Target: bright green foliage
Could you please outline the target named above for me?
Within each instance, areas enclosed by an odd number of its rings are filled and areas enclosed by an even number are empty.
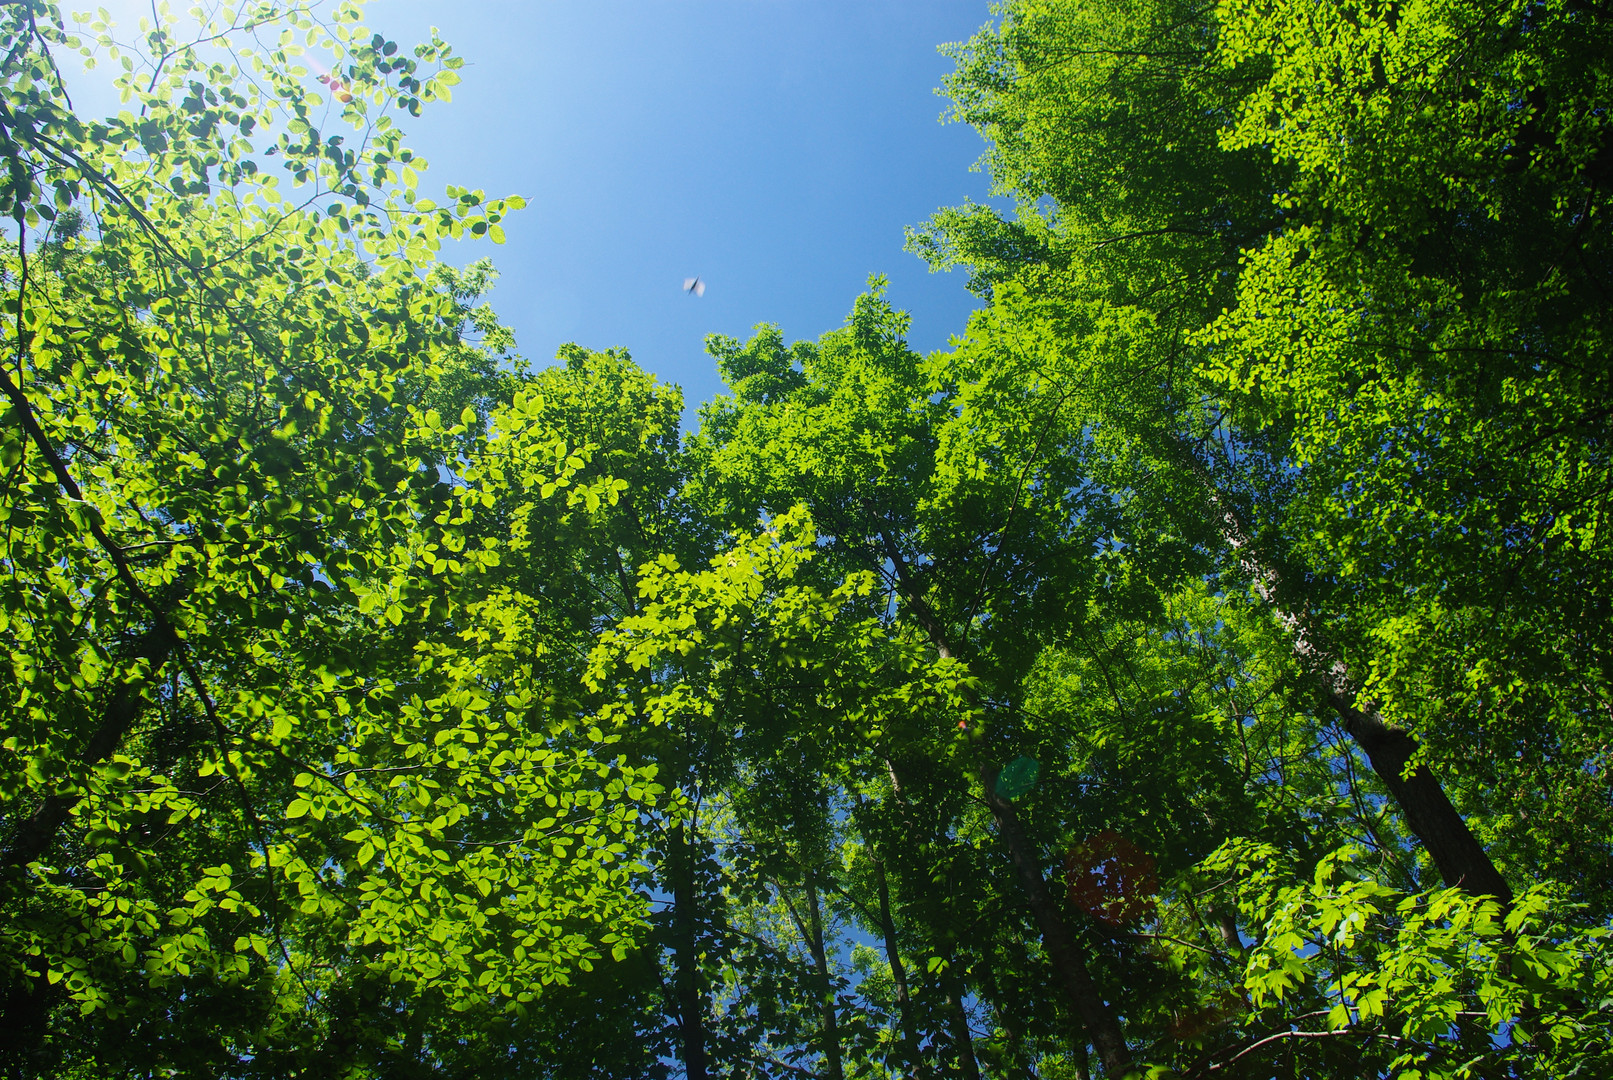
[[[665,856],[678,904],[698,905],[698,927],[681,928],[675,919],[665,930],[675,972],[693,959],[677,953],[679,933],[696,935],[720,966],[700,972],[700,996],[724,1005],[704,1022],[716,1062],[795,1060],[821,1046],[819,1002],[838,993],[827,969],[824,923],[834,915],[828,895],[840,873],[834,868],[836,775],[868,785],[886,768],[869,750],[889,742],[893,728],[942,727],[965,705],[961,664],[934,656],[918,642],[892,641],[877,613],[874,575],[854,572],[831,589],[816,587],[807,571],[816,556],[815,537],[805,513],[797,507],[772,518],[765,533],[739,539],[701,571],[684,571],[670,555],[641,568],[639,609],[600,637],[590,679],[595,690],[614,690],[600,715],[622,725],[650,720],[666,737],[635,740],[683,782],[689,839],[665,841]],[[719,837],[730,846],[721,861],[706,857],[690,870],[678,871],[681,844],[700,850]],[[849,1017],[836,1035],[853,1047],[875,1038],[877,1029]],[[802,970],[790,950],[816,955],[820,970]]]
[[[968,265],[991,302],[960,349],[962,421],[989,434],[1026,401],[1046,401],[1050,440],[1091,448],[1090,472],[1125,508],[1127,540],[1176,539],[1212,563],[1216,588],[1254,594],[1274,622],[1263,660],[1291,634],[1290,705],[1308,707],[1306,686],[1349,687],[1349,699],[1409,731],[1490,855],[1520,890],[1538,876],[1554,885],[1516,900],[1546,942],[1596,941],[1608,915],[1606,450],[1607,17],[1581,5],[1224,4],[1214,9],[1144,4],[1077,5],[1030,0],[1003,5],[1001,22],[953,51],[960,65],[947,84],[959,117],[980,127],[997,190],[1018,200],[1015,222],[973,205],[939,214],[912,242],[935,266]],[[1551,1002],[1513,996],[1448,1045],[1420,1029],[1429,1074],[1456,1075],[1464,1068],[1564,1074],[1607,1025],[1582,967],[1571,970]],[[1382,1050],[1382,1069],[1400,1070],[1383,1029],[1268,1038],[1216,1001],[1206,984],[1195,1039],[1221,1032],[1199,1069],[1288,1067],[1331,1074]],[[1337,818],[1373,847],[1375,888],[1421,896],[1428,867],[1402,848],[1403,807],[1357,784],[1349,752],[1329,765],[1355,807]],[[1439,937],[1463,921],[1445,899],[1438,918],[1406,919],[1394,948],[1374,946],[1354,959],[1361,986],[1414,983],[1399,955],[1444,948],[1458,996],[1479,994],[1486,962]],[[1327,789],[1281,777],[1297,811],[1315,815]],[[1326,849],[1296,835],[1276,846],[1299,866],[1313,866]],[[1551,1012],[1565,1042],[1529,1026],[1536,1010]],[[1403,1000],[1387,1008],[1397,1026],[1424,1008]],[[1522,922],[1490,954],[1526,948]],[[1242,930],[1262,942],[1269,909]],[[1276,1000],[1305,1028],[1304,1003]]]
[[[1020,199],[1020,222],[991,225],[979,208],[942,214],[914,242],[937,265],[968,262],[998,298],[973,331],[984,354],[1016,353],[1014,395],[1074,384],[1091,397],[1069,404],[1070,421],[1136,467],[1119,484],[1166,499],[1182,534],[1209,527],[1199,476],[1172,478],[1190,451],[1254,528],[1269,564],[1283,567],[1297,606],[1323,620],[1385,715],[1417,731],[1500,859],[1602,890],[1607,849],[1581,835],[1608,836],[1606,788],[1595,776],[1606,712],[1606,459],[1599,432],[1606,390],[1605,168],[1606,18],[1575,6],[1224,5],[1217,10],[1023,3],[958,51],[959,69],[948,84],[960,117],[982,127],[998,189]],[[971,241],[986,228],[1035,232],[1037,251],[1009,259]]]
[[[1028,757],[1038,762],[1038,782],[1017,795],[1025,828],[1048,877],[1058,882],[1065,852],[1108,829],[1139,845],[1167,881],[1185,872],[1234,832],[1329,844],[1341,835],[1303,823],[1292,807],[1296,793],[1331,795],[1327,763],[1291,764],[1287,794],[1272,793],[1263,825],[1247,786],[1287,755],[1306,755],[1316,730],[1286,710],[1278,680],[1292,677],[1292,665],[1260,657],[1277,642],[1270,629],[1182,575],[1200,560],[1178,539],[1125,534],[1124,507],[1092,479],[1092,444],[1057,423],[1069,392],[1006,393],[1013,370],[983,364],[972,351],[923,361],[904,348],[904,320],[875,294],[860,300],[846,328],[785,350],[777,330],[763,327],[748,345],[716,339],[712,349],[736,383],[736,396],[712,406],[690,453],[701,465],[691,495],[736,520],[803,501],[826,532],[814,565],[878,583],[876,614],[889,640],[939,649],[944,660],[969,664],[968,692],[943,713],[904,704],[847,744],[841,718],[868,714],[856,696],[878,703],[877,681],[840,666],[827,686],[796,676],[793,695],[769,701],[766,727],[746,725],[739,753],[761,754],[731,799],[738,834],[777,860],[770,897],[790,892],[779,879],[832,881],[852,868],[802,849],[808,836],[840,835],[881,860],[912,982],[924,989],[909,1002],[911,1039],[890,996],[873,1000],[889,1021],[883,1054],[903,1070],[975,1056],[956,1025],[968,986],[995,996],[1002,1020],[986,1051],[1003,1062],[1049,1060],[1067,1045],[1068,1024],[1047,992],[1037,926],[1027,924],[1009,854],[975,793],[976,773]],[[1171,955],[1116,937],[1094,956],[1108,990],[1140,1024],[1163,1026],[1194,995]],[[844,917],[883,937],[866,865]],[[813,686],[817,722],[798,726],[791,718],[805,686]],[[762,651],[745,665],[765,677],[769,666]],[[861,663],[883,662],[871,644],[861,644]],[[1208,943],[1188,946],[1221,955],[1214,932]],[[1097,920],[1074,912],[1087,933]],[[1181,936],[1201,938],[1203,920]],[[983,421],[981,402],[998,411]]]
[[[1513,798],[1492,808],[1494,843],[1507,856],[1598,893],[1606,888],[1608,798],[1583,766],[1604,754],[1609,681],[1606,406],[1608,381],[1607,248],[1609,129],[1605,106],[1613,31],[1604,15],[1569,5],[1433,5],[1406,10],[1227,8],[1222,51],[1228,61],[1259,57],[1272,67],[1268,83],[1245,100],[1221,138],[1228,149],[1262,148],[1293,171],[1282,234],[1248,255],[1233,310],[1203,332],[1209,370],[1244,423],[1282,427],[1307,484],[1290,529],[1306,561],[1334,573],[1373,649],[1371,691],[1457,768],[1480,747],[1485,765],[1460,767],[1465,783],[1509,788]]]
[[[609,748],[620,736],[580,722],[557,651],[577,616],[519,570],[538,552],[573,543],[578,523],[616,503],[628,482],[589,466],[599,426],[546,412],[543,381],[498,366],[509,335],[474,300],[490,273],[432,267],[439,237],[490,232],[511,201],[458,192],[443,210],[416,196],[414,160],[386,112],[445,96],[457,62],[438,40],[405,57],[343,7],[325,24],[267,5],[205,30],[239,49],[233,67],[176,41],[177,23],[146,30],[147,66],[120,79],[138,112],[93,125],[67,114],[47,49],[72,42],[44,4],[6,7],[8,207],[27,228],[5,265],[9,343],[3,494],[6,723],[0,769],[6,869],[0,949],[7,1023],[31,1068],[158,1068],[198,1075],[389,1069],[385,1062],[447,1060],[456,1011],[471,1034],[624,948],[645,926],[635,860],[640,814],[661,798],[651,767],[631,766]],[[302,63],[324,56],[338,110],[308,88]],[[315,130],[316,121],[356,130],[356,145]]]
[[[682,397],[616,351],[562,347],[556,367],[530,371],[481,296],[493,270],[433,263],[442,237],[489,236],[520,202],[454,188],[435,206],[391,116],[448,96],[459,61],[438,39],[408,53],[357,25],[358,13],[260,5],[207,28],[225,50],[187,46],[170,20],[128,52],[94,22],[75,39],[44,0],[5,5],[0,204],[20,230],[3,266],[6,423],[0,430],[0,694],[0,1010],[7,1075],[618,1077],[1573,1077],[1608,1072],[1610,884],[1607,367],[1608,18],[1593,4],[1012,3],[954,55],[954,115],[981,128],[997,193],[1017,200],[1012,221],[978,204],[939,212],[911,241],[936,267],[966,266],[985,305],[952,350],[920,357],[877,277],[841,328],[793,345],[776,326],[707,344],[730,388],[681,436]],[[94,125],[70,113],[51,54],[78,46],[123,64],[127,113]],[[1452,865],[1501,873],[1481,890]]]
[[[1366,1067],[1395,1076],[1444,1077],[1488,1076],[1505,1069],[1524,1075],[1597,1075],[1613,1064],[1608,1048],[1608,927],[1576,928],[1555,889],[1541,885],[1518,897],[1504,917],[1495,905],[1451,888],[1408,895],[1373,881],[1357,850],[1345,849],[1320,861],[1311,881],[1295,881],[1282,853],[1267,845],[1233,843],[1203,862],[1205,872],[1236,877],[1240,911],[1266,934],[1250,952],[1245,983],[1250,1008],[1274,1031],[1272,1043],[1300,1038],[1280,1028],[1286,1017],[1299,1013],[1326,1017],[1321,1029],[1304,1036],[1318,1040],[1317,1067]],[[1491,1035],[1499,1029],[1507,1034],[1499,1046]]]

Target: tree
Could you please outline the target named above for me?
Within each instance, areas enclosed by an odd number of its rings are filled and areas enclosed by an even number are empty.
[[[936,265],[967,265],[984,304],[952,349],[920,357],[877,277],[841,328],[792,344],[776,326],[707,344],[730,389],[682,436],[682,397],[615,350],[562,347],[556,367],[533,371],[481,298],[493,270],[434,263],[441,236],[489,235],[518,203],[456,188],[434,206],[391,116],[447,94],[456,60],[439,40],[405,54],[342,7],[327,18],[267,4],[202,32],[234,48],[235,69],[169,23],[145,30],[123,117],[91,125],[69,109],[52,54],[75,44],[51,6],[7,4],[1,200],[18,231],[7,260],[0,603],[6,721],[0,745],[0,994],[8,1075],[863,1077],[1574,1076],[1608,1069],[1605,333],[1605,18],[1583,4],[1510,8],[1014,3],[956,55],[956,112],[988,135],[988,164],[1015,217],[973,205],[939,213],[912,241]]]
[[[1152,996],[1171,993],[1169,976],[1125,937],[1099,932],[1090,914],[1070,910],[1056,885],[1064,852],[1082,840],[1080,817],[1070,821],[1070,795],[1103,782],[1100,746],[1137,748],[1113,780],[1131,795],[1140,814],[1196,815],[1180,802],[1186,790],[1239,805],[1229,735],[1170,697],[1182,686],[1139,680],[1121,627],[1160,628],[1159,590],[1188,589],[1195,555],[1172,537],[1128,533],[1111,492],[1094,481],[1086,446],[1048,436],[1053,419],[1041,398],[1029,395],[987,419],[972,411],[958,374],[983,370],[976,357],[920,359],[904,347],[905,320],[875,293],[860,300],[847,326],[812,345],[784,348],[778,331],[765,327],[746,345],[715,338],[711,347],[739,392],[709,409],[690,453],[698,464],[692,498],[737,520],[803,503],[826,532],[821,563],[845,573],[877,575],[894,638],[922,644],[971,673],[964,704],[927,733],[908,722],[870,732],[860,771],[901,802],[947,810],[896,824],[911,842],[931,836],[942,851],[963,838],[972,873],[996,876],[982,907],[1027,918],[1045,952],[1049,977],[1077,1047],[1092,1043],[1106,1071],[1123,1074],[1134,1052],[1117,1014],[1136,1020]],[[1131,680],[1061,715],[1037,716],[1029,702],[1060,655],[1130,671]],[[1022,755],[1039,761],[1049,777],[1023,808],[999,786],[999,769]],[[1206,838],[1167,832],[1148,837],[1162,854],[1179,845],[1203,857],[1228,834],[1225,816]],[[1128,725],[1152,711],[1185,739],[1180,758]],[[1125,721],[1106,732],[1097,708],[1107,698]],[[1112,800],[1088,827],[1119,824]],[[933,972],[973,968],[943,954]],[[937,933],[937,943],[966,936],[961,928]],[[987,842],[994,851],[986,861],[971,853]],[[1171,649],[1168,631],[1153,647]],[[959,912],[940,914],[942,927]]]
[[[1543,799],[1560,828],[1597,836],[1606,798],[1585,791],[1606,719],[1598,679],[1579,665],[1607,640],[1582,620],[1602,607],[1603,547],[1586,532],[1548,546],[1543,538],[1563,520],[1597,521],[1605,464],[1595,424],[1606,365],[1581,358],[1601,340],[1600,173],[1607,143],[1591,83],[1605,67],[1605,19],[1585,10],[1330,5],[1086,6],[1031,2],[1006,5],[1001,23],[954,50],[956,115],[982,128],[997,189],[1020,203],[1014,223],[976,206],[940,213],[912,242],[936,266],[965,263],[993,302],[970,328],[977,429],[1032,395],[1059,404],[1067,440],[1099,447],[1097,472],[1144,521],[1218,554],[1222,580],[1252,590],[1268,607],[1319,700],[1332,709],[1445,882],[1510,903],[1513,889],[1504,876],[1563,865],[1532,825]],[[1600,893],[1594,871],[1558,878],[1579,899]],[[1571,939],[1607,917],[1600,899],[1583,916]]]
[[[204,1076],[318,1070],[426,1071],[456,1055],[454,1035],[499,1025],[645,928],[632,857],[640,808],[657,800],[657,784],[604,749],[615,739],[554,702],[570,670],[544,657],[565,606],[506,574],[618,497],[625,482],[586,471],[590,432],[540,426],[541,400],[526,374],[497,365],[508,336],[474,299],[488,275],[432,267],[439,236],[491,232],[513,201],[456,191],[441,211],[415,194],[415,161],[385,111],[444,96],[457,62],[439,40],[406,57],[344,7],[318,25],[303,8],[266,5],[202,28],[202,40],[270,40],[271,51],[214,64],[170,22],[146,31],[147,63],[119,79],[142,112],[91,125],[70,114],[50,50],[75,44],[52,5],[7,5],[6,206],[19,228],[5,272],[10,327],[5,436],[5,692],[3,949],[9,1069],[24,1074],[141,1066]],[[331,59],[325,100],[302,83],[302,37]],[[362,135],[354,148],[312,126],[325,105]]]

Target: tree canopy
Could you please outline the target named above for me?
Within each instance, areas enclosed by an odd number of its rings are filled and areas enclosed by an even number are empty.
[[[456,84],[459,59],[440,38],[408,49],[362,26],[357,7],[265,2],[146,23],[134,52],[44,0],[0,4],[0,208],[13,226],[0,267],[0,625],[10,662],[0,669],[0,1070],[8,1077],[1142,1077],[1574,1078],[1613,1069],[1613,633],[1609,449],[1613,20],[1585,2],[1391,4],[1010,0],[952,56],[951,117],[979,128],[1000,208],[966,202],[910,229],[909,247],[937,269],[964,268],[981,305],[948,349],[921,356],[877,276],[840,327],[792,343],[776,325],[705,343],[728,387],[682,432],[683,397],[618,350],[566,345],[549,368],[530,365],[482,297],[495,271],[437,260],[444,237],[492,239],[523,200],[454,187],[429,200],[401,126]],[[74,112],[59,62],[72,53],[120,62],[121,114],[97,121]]]

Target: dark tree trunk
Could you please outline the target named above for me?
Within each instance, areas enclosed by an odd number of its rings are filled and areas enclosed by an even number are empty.
[[[836,997],[828,965],[822,918],[817,890],[809,874],[806,880],[805,889],[809,922],[809,946],[816,971],[822,1026],[822,1039],[829,1080],[843,1080],[842,1056],[837,1022]]]
[[[948,1021],[954,1053],[957,1060],[958,1075],[964,1080],[981,1080],[964,999],[965,993],[963,983],[955,968],[955,957],[949,952],[944,958],[946,963],[942,977],[945,989]]]
[[[1245,948],[1241,937],[1239,933],[1234,915],[1225,909],[1215,912],[1216,927],[1230,954],[1235,957],[1242,956]]]
[[[923,1055],[924,1038],[919,1034],[917,1010],[911,998],[911,985],[907,983],[905,967],[903,967],[900,993],[904,995],[903,1016],[903,1037],[912,1047],[908,1051],[913,1075],[923,1077],[941,1075]],[[931,825],[920,820],[907,800],[901,775],[893,761],[887,758],[885,762],[891,782],[894,799],[893,804],[910,834],[923,837],[926,844],[944,846],[947,840],[938,836]],[[883,860],[879,863],[882,909],[888,913],[889,906]],[[944,1040],[937,1032],[929,1032],[931,1046],[940,1046]],[[895,927],[893,919],[889,922],[890,933],[894,935]],[[887,940],[894,945],[894,936]]]
[[[989,945],[981,951],[981,967],[985,989],[998,1023],[1009,1037],[1005,1065],[1009,1071],[1005,1075],[1018,1080],[1032,1080],[1034,1075],[1025,1051],[1025,1035],[1022,1020],[1011,1003],[1005,1001],[1005,990],[999,978],[995,945]]]
[[[996,770],[983,765],[979,772],[987,802],[1012,861],[1057,976],[1075,1016],[1079,1018],[1110,1076],[1121,1077],[1131,1068],[1131,1056],[1116,1016],[1094,981],[1043,876],[1039,860],[1023,834],[1011,803],[995,794]],[[879,534],[897,575],[903,598],[917,622],[943,659],[957,656],[945,627],[916,585],[903,554],[888,534]]]
[[[1291,633],[1295,655],[1320,679],[1329,706],[1339,715],[1342,727],[1359,746],[1401,810],[1408,827],[1424,845],[1448,886],[1463,888],[1471,894],[1493,896],[1509,906],[1513,892],[1443,790],[1439,781],[1426,766],[1419,765],[1406,774],[1405,768],[1419,746],[1412,734],[1385,721],[1372,701],[1361,699],[1359,686],[1345,661],[1313,624],[1309,606],[1256,543],[1254,532],[1190,448],[1178,443],[1177,452],[1204,490],[1208,509],[1222,538],[1234,552],[1257,592],[1273,609],[1280,623]]]
[[[1109,1072],[1117,1077],[1125,1074],[1132,1060],[1117,1018],[1094,982],[1036,859],[1022,833],[1011,803],[995,795],[996,771],[982,768],[980,775],[988,803],[1015,868],[1058,981],[1073,1015],[1079,1019],[1083,1028],[1073,1034],[1078,1051],[1090,1040],[1097,1049]],[[900,796],[900,779],[893,763],[887,761],[895,788]]]
[[[102,718],[79,761],[83,766],[91,766],[107,758],[119,745],[144,706],[146,692],[179,642],[166,616],[135,575],[125,552],[111,540],[97,517],[90,516],[88,530],[111,561],[118,577],[134,600],[150,614],[155,624],[137,639],[131,652],[134,660],[148,662],[139,674],[118,684],[103,707]],[[81,795],[65,789],[46,797],[32,815],[20,825],[0,861],[7,868],[21,868],[44,853]],[[62,493],[76,502],[85,500],[63,457],[43,430],[25,393],[0,366],[0,393],[12,402],[24,434],[48,464]]]
[[[892,913],[887,878],[883,861],[876,856],[873,862],[879,905],[879,913],[884,944],[893,979],[904,1053],[909,1070],[922,1073],[923,1065],[906,973],[897,943],[896,930]]]
[[[53,1011],[66,999],[65,982],[51,983],[46,974],[48,965],[42,957],[24,957],[11,972],[0,976],[0,1042],[0,1075],[6,1078],[45,1075],[42,1065],[50,1062],[53,1056],[46,1043],[52,1031],[51,1019]]]
[[[1385,723],[1375,708],[1358,708],[1358,699],[1339,692],[1329,693],[1329,704],[1338,712],[1344,728],[1360,747],[1402,811],[1409,828],[1422,841],[1447,885],[1461,888],[1472,894],[1494,896],[1504,905],[1512,903],[1512,891],[1447,796],[1435,775],[1421,763],[1406,774],[1405,767],[1417,749],[1417,741],[1405,730]]]
[[[1081,1021],[1109,1076],[1122,1077],[1131,1066],[1131,1056],[1115,1014],[1092,978],[1042,874],[1041,868],[1023,835],[1012,804],[995,793],[996,770],[983,768],[980,774],[987,800],[1016,870],[1046,948],[1073,1011]]]
[[[175,640],[167,626],[147,630],[134,644],[131,657],[139,668],[139,674],[110,686],[99,722],[78,758],[79,769],[86,770],[105,760],[115,752],[148,702],[150,688],[175,647]],[[76,784],[68,783],[43,798],[33,812],[21,821],[0,859],[0,864],[10,868],[20,868],[41,857],[48,851],[58,832],[82,797]]]
[[[673,942],[676,967],[674,988],[687,1080],[708,1080],[708,1065],[704,1024],[704,1008],[699,982],[699,962],[696,944],[697,898],[694,869],[694,846],[691,835],[692,826],[680,823],[672,832],[669,856],[674,901],[673,924]]]

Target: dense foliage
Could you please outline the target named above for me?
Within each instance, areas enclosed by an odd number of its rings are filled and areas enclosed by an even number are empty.
[[[488,236],[520,202],[457,188],[432,203],[395,118],[447,97],[459,61],[438,39],[408,51],[359,25],[359,11],[267,3],[144,26],[133,47],[38,0],[1,4],[0,207],[15,225],[3,267],[0,668],[0,1068],[7,1076],[348,1077],[1597,1077],[1613,1070],[1613,548],[1608,545],[1613,21],[1594,3],[1009,2],[955,57],[945,93],[987,140],[986,166],[1013,213],[966,203],[913,230],[909,245],[936,268],[965,267],[982,304],[952,349],[920,357],[877,278],[840,328],[791,344],[776,326],[706,343],[729,388],[682,434],[682,397],[616,351],[572,347],[534,371],[480,298],[493,271],[435,262],[441,237]],[[94,123],[73,113],[57,62],[72,50],[124,62],[122,114]]]

